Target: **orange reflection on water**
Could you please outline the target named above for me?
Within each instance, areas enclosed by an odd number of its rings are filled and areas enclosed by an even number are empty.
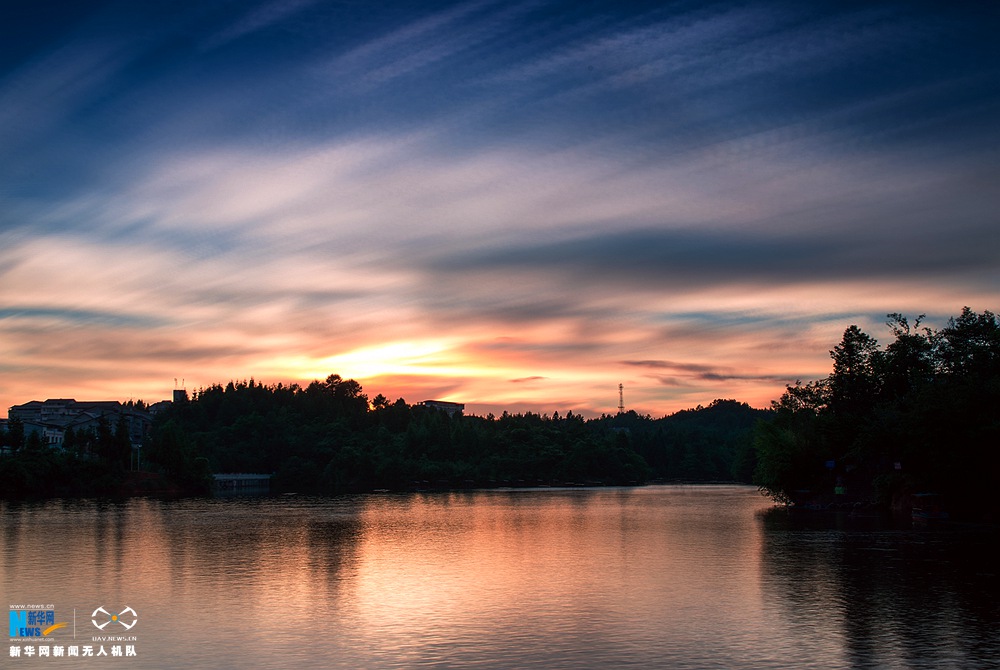
[[[744,487],[697,490],[674,486],[631,489],[566,489],[360,496],[328,499],[290,498],[246,500],[132,501],[122,504],[75,503],[56,515],[47,507],[19,512],[5,530],[5,588],[13,602],[36,599],[24,585],[47,578],[46,593],[58,596],[59,607],[132,606],[139,614],[140,666],[161,667],[181,658],[189,667],[218,667],[222,659],[330,667],[411,667],[417,664],[570,667],[609,667],[616,659],[704,653],[716,663],[740,658],[775,634],[762,602],[758,569],[761,541],[752,513],[768,503]],[[43,553],[58,564],[73,566],[72,579],[59,580],[8,558],[26,552]]]
[[[520,637],[526,645],[543,642],[563,654],[591,646],[597,633],[609,646],[661,633],[650,621],[671,622],[671,634],[711,642],[715,631],[739,628],[762,611],[755,567],[760,541],[755,527],[747,522],[745,503],[734,507],[732,515],[705,516],[696,505],[686,506],[682,494],[670,500],[675,509],[663,508],[663,499],[642,488],[598,491],[570,490],[457,493],[381,499],[367,506],[361,518],[366,531],[358,549],[358,573],[351,587],[351,618],[363,626],[363,635],[378,637],[406,632],[405,644],[417,647],[456,644],[473,639],[480,645],[500,634],[505,645]],[[719,598],[721,606],[705,610],[705,597]]]

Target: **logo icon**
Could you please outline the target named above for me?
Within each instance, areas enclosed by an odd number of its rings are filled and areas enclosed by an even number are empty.
[[[55,622],[55,615],[54,610],[12,610],[9,614],[9,632],[11,638],[24,637],[40,637],[47,636],[54,631],[67,626],[66,622]]]
[[[92,622],[96,628],[103,631],[107,627],[112,624],[120,624],[125,630],[129,630],[135,626],[138,618],[135,610],[130,607],[125,607],[122,611],[115,614],[109,612],[102,607],[98,607],[92,614]]]

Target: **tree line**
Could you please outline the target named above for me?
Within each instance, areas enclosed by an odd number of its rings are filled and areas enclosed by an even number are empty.
[[[307,385],[261,385],[252,380],[211,386],[195,393],[189,402],[177,403],[158,418],[149,457],[179,474],[192,467],[197,456],[205,457],[212,472],[274,472],[273,490],[322,493],[383,489],[545,485],[641,484],[656,478],[691,481],[751,481],[753,466],[751,431],[757,418],[768,413],[731,400],[717,400],[710,405],[656,420],[630,412],[587,420],[571,411],[550,416],[528,413],[475,416],[455,414],[398,399],[393,403],[380,394],[370,401],[357,382],[334,375]]]
[[[755,464],[752,442],[753,424],[770,413],[733,400],[723,400],[658,419],[631,411],[587,420],[571,411],[549,415],[531,413],[467,416],[377,395],[370,401],[359,383],[335,374],[305,386],[232,381],[197,390],[188,401],[176,402],[155,417],[151,434],[142,449],[142,469],[166,480],[171,490],[200,493],[208,491],[212,473],[245,472],[273,474],[271,490],[326,494],[383,489],[398,490],[508,486],[642,484],[651,481],[751,481]],[[0,495],[5,498],[120,495],[122,491],[135,491],[126,425],[113,426],[105,419],[89,431],[67,432],[61,449],[46,447],[35,433],[25,436],[17,420],[0,437],[12,452],[0,459]]]

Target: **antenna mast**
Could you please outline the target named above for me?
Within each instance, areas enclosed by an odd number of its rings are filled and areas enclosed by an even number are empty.
[[[618,413],[621,414],[625,412],[623,396],[623,384],[619,383],[619,398]]]

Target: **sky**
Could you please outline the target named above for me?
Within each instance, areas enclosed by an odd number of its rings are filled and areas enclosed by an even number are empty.
[[[622,383],[625,408],[657,417],[727,397],[765,408],[788,384],[829,375],[829,352],[852,323],[887,344],[886,314],[895,311],[939,328],[963,309],[1000,311],[1000,5],[990,3],[853,2],[366,2],[350,0],[178,0],[113,2],[6,0],[0,14],[0,408],[46,398],[159,400],[228,380],[303,384],[335,374],[358,380],[369,397],[463,401],[467,412],[615,413]]]

